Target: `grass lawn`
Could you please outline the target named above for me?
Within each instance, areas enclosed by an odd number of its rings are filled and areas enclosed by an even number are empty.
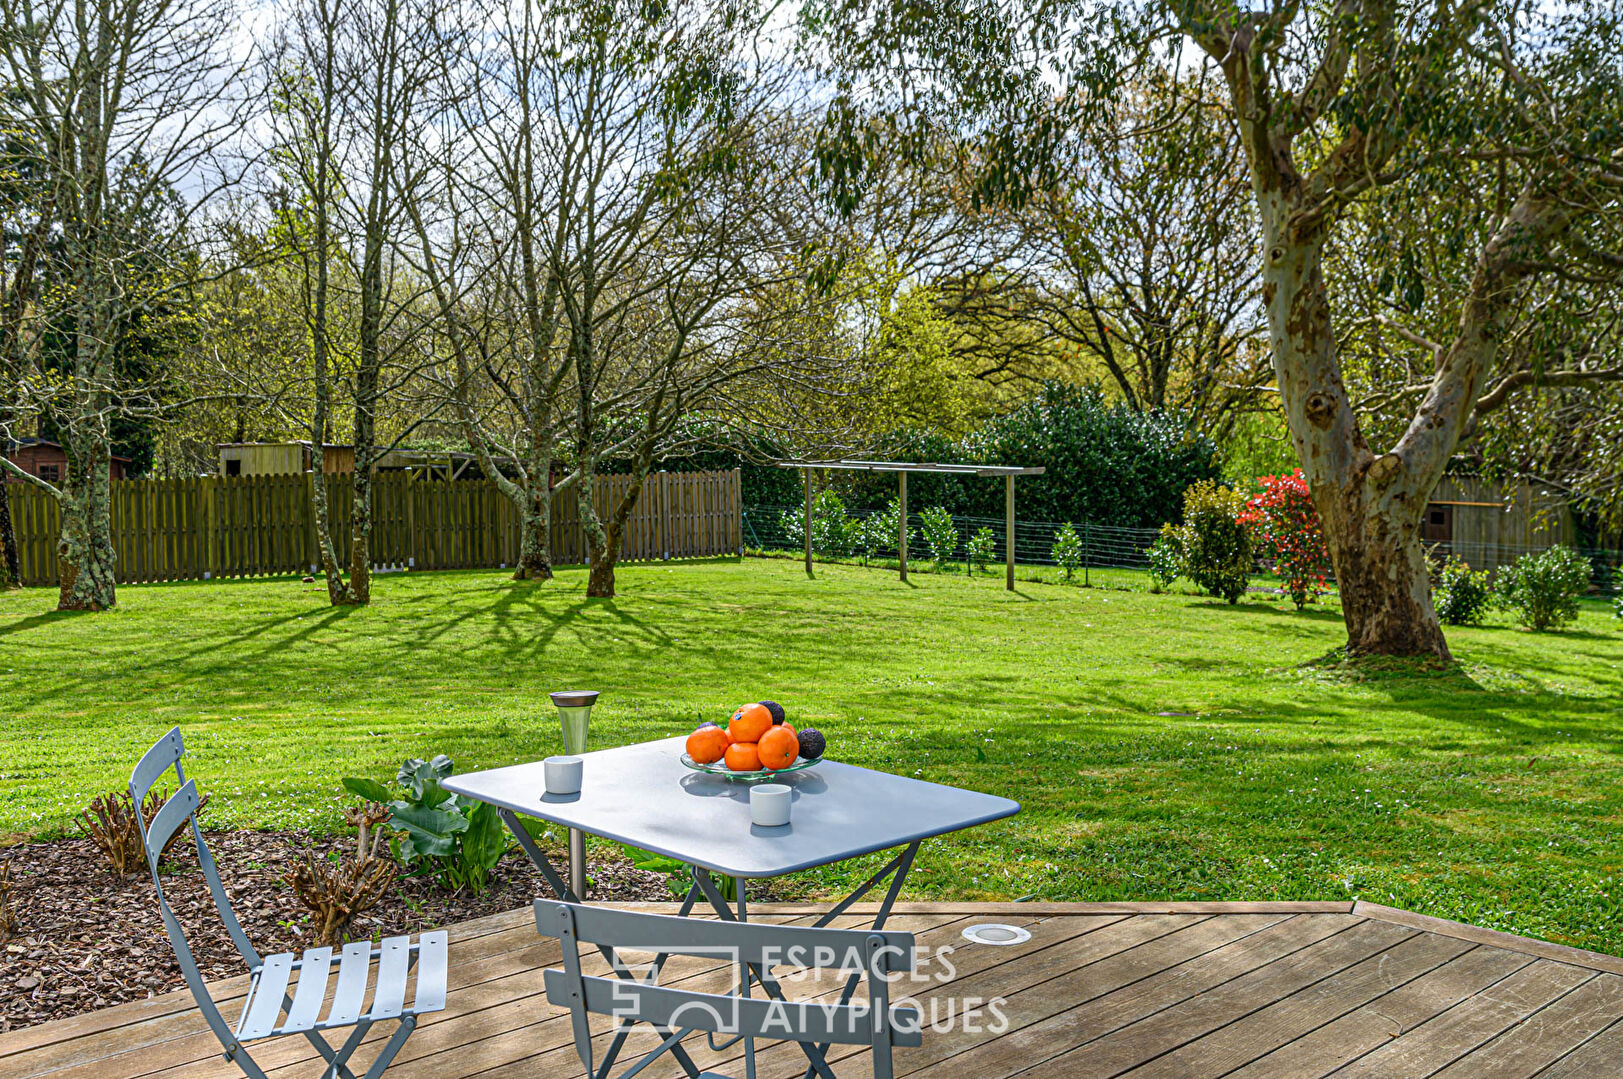
[[[1623,954],[1623,628],[1595,603],[1567,633],[1534,635],[1501,623],[1449,634],[1463,666],[1452,674],[1351,674],[1306,664],[1343,640],[1339,612],[1250,599],[1233,608],[1198,596],[1024,582],[1010,595],[998,579],[916,573],[909,586],[878,570],[825,566],[811,583],[792,561],[626,566],[617,601],[588,601],[579,569],[543,586],[515,584],[496,572],[381,576],[369,609],[330,610],[321,589],[283,580],[121,588],[121,609],[101,616],[49,614],[47,590],[0,596],[0,836],[62,834],[91,795],[123,784],[136,754],[172,724],[182,724],[216,823],[335,826],[338,779],[348,773],[390,778],[402,757],[449,753],[462,771],[556,752],[557,726],[546,690],[584,685],[604,690],[592,731],[600,746],[677,733],[763,695],[785,703],[794,722],[823,729],[835,759],[1009,795],[1025,804],[1019,818],[927,845],[910,883],[911,897],[1089,899],[1310,899],[1354,897]],[[852,865],[806,878],[806,890],[834,889],[866,868]]]

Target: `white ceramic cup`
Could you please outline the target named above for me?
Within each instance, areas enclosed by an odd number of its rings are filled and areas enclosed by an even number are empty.
[[[792,789],[787,785],[767,783],[753,786],[750,791],[751,816],[753,824],[766,827],[786,826],[790,820]]]
[[[555,795],[567,795],[579,793],[582,785],[583,759],[578,756],[552,756],[543,760],[546,792]]]

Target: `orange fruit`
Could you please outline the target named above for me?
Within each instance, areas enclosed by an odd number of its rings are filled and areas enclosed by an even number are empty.
[[[795,760],[798,755],[798,738],[794,732],[779,726],[773,728],[761,737],[758,747],[758,757],[763,768],[777,770],[789,767]]]
[[[688,736],[685,748],[690,758],[697,763],[710,764],[722,759],[729,745],[729,740],[726,734],[720,727],[710,725],[698,729]]]
[[[756,771],[761,769],[761,760],[757,744],[753,742],[735,742],[725,750],[725,763],[728,768],[735,771]]]
[[[734,743],[754,743],[773,726],[771,713],[763,706],[757,703],[746,705],[738,709],[731,717],[728,726],[728,734]]]

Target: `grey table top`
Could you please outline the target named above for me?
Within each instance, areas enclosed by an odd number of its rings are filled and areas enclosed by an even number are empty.
[[[581,793],[568,796],[547,795],[540,761],[453,776],[443,782],[445,789],[518,813],[655,852],[729,876],[764,878],[824,865],[1008,817],[1019,811],[1019,804],[1009,799],[829,761],[780,778],[794,792],[789,825],[763,828],[750,822],[749,784],[692,771],[680,762],[685,739],[677,737],[585,753]]]

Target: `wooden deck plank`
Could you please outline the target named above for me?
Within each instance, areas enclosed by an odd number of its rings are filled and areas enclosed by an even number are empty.
[[[1278,1049],[1240,1069],[1226,1079],[1319,1079],[1467,998],[1482,991],[1534,961],[1531,957],[1494,948],[1477,947],[1438,969]]]
[[[1338,976],[1322,980],[1124,1074],[1135,1079],[1216,1079],[1440,967],[1472,947],[1468,942],[1432,934],[1419,934],[1342,971]]]
[[[1359,921],[1343,931],[1180,1003],[1071,1049],[1057,1057],[1016,1073],[1038,1079],[1053,1077],[1076,1079],[1114,1076],[1252,1012],[1414,936],[1414,931],[1372,921]]]
[[[1538,1074],[1535,1079],[1591,1079],[1596,1076],[1610,1076],[1623,1075],[1623,1019],[1619,1019],[1606,1029]]]
[[[893,999],[907,998],[915,1002],[926,1025],[945,1024],[956,1015],[953,1005],[967,999],[985,1000],[1010,995],[1076,969],[1081,958],[1098,955],[1102,948],[1120,947],[1133,936],[1108,937],[1088,943],[1081,939],[1110,927],[1114,922],[1098,916],[1086,919],[1069,916],[1026,923],[1033,939],[1017,946],[977,946],[958,940],[960,947],[947,961],[952,965],[952,977],[945,982],[908,982],[891,989]],[[777,1044],[757,1054],[759,1063],[769,1064],[804,1056],[797,1047]],[[863,1052],[859,1047],[834,1046],[827,1056],[832,1064]],[[742,1055],[732,1051],[712,1061],[700,1058],[701,1065],[724,1070]],[[923,1049],[909,1051],[899,1065],[905,1070],[922,1066]],[[950,1051],[933,1030],[925,1045],[939,1052]],[[844,985],[830,986],[835,997]],[[832,994],[822,994],[811,998],[829,1000]],[[1271,922],[1284,916],[1267,916]]]
[[[1132,1075],[1140,1079],[1574,1079],[1623,1074],[1623,978],[1604,971],[1610,960],[1536,941],[1508,950],[1455,923],[1415,923],[1376,907],[1354,915],[1347,904],[906,904],[891,924],[914,932],[928,957],[922,983],[892,987],[892,994],[917,1001],[927,1023],[924,1046],[897,1053],[898,1074],[915,1079],[1081,1079]],[[559,961],[556,944],[538,939],[528,908],[451,929],[448,1009],[425,1018],[389,1073],[391,1079],[572,1079],[582,1076],[566,1012],[547,1002],[538,971]],[[0,1037],[0,1075],[8,1079],[238,1079],[184,992]],[[318,1062],[307,1042],[293,1038],[259,1041],[251,1047],[273,1079],[304,1079]],[[717,991],[731,988],[731,969],[709,959],[680,959],[667,966],[662,983]],[[960,931],[973,920],[1004,920],[1030,928],[1033,940],[1011,948],[969,945]],[[800,1079],[805,1059],[794,1045],[768,1042],[757,1055],[761,1079]],[[838,978],[804,976],[784,982],[791,999],[830,1000],[841,988]],[[870,1057],[859,1046],[831,1053],[841,1079],[871,1077]],[[739,1050],[712,1052],[697,1037],[687,1044],[703,1066],[742,1074]],[[753,911],[760,921],[810,921],[818,906],[785,903]],[[363,1068],[390,1027],[382,1023],[356,1058]],[[836,924],[865,925],[872,912],[859,907]],[[961,1008],[982,1008],[982,1024],[966,1030]],[[608,1043],[611,1019],[593,1024],[598,1050]],[[240,1001],[246,979],[234,979],[221,988]]]
[[[1528,1079],[1591,1038],[1596,1031],[1623,1016],[1623,976],[1601,974],[1554,1001],[1462,1059],[1438,1072],[1435,1079]]]
[[[1598,974],[1590,970],[1539,958],[1484,992],[1463,1002],[1333,1073],[1336,1079],[1387,1079],[1394,1075],[1426,1079]]]
[[[1030,992],[1008,994],[1003,1009],[1011,1017],[1012,1028],[991,1041],[956,1030],[934,1035],[920,1048],[905,1055],[903,1071],[937,1079],[966,1075],[991,1078],[1011,1075],[1032,1063],[1058,1056],[1069,1048],[1195,996],[1244,973],[1292,953],[1356,924],[1350,915],[1299,916],[1271,924],[1232,924],[1233,916],[1210,920],[1122,952],[1047,983]]]

